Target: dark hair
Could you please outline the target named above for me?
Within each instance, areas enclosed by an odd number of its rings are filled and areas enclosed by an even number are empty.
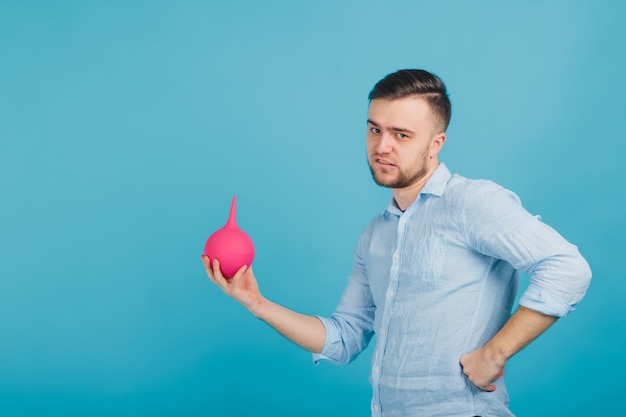
[[[428,71],[416,69],[405,69],[389,74],[379,81],[376,84],[370,92],[368,98],[370,102],[375,99],[397,99],[415,95],[423,96],[430,105],[431,109],[442,124],[443,131],[445,131],[449,125],[451,114],[451,103],[448,96],[446,86],[440,78]]]

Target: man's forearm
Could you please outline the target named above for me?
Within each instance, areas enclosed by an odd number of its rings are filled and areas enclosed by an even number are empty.
[[[463,371],[476,386],[487,391],[494,391],[497,387],[492,383],[502,375],[506,362],[514,355],[534,340],[555,322],[559,318],[548,315],[520,306],[518,310],[514,313],[496,335],[482,347],[463,356],[460,361]]]
[[[319,354],[322,350],[325,342],[326,334],[325,328],[321,321],[316,317],[299,313],[282,306],[267,299],[263,298],[263,300],[250,312],[256,317],[264,321],[289,340],[308,351]]]
[[[504,363],[514,355],[528,345],[553,324],[557,321],[558,317],[548,315],[520,306],[517,311],[513,314],[501,329],[484,347],[485,351],[491,355],[497,363]]]

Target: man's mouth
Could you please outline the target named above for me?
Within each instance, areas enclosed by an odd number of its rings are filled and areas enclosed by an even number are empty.
[[[375,162],[381,165],[388,166],[395,166],[394,164],[387,160],[378,158],[374,160],[376,161]]]

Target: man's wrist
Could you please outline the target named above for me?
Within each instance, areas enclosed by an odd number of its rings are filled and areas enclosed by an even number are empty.
[[[252,315],[258,319],[265,321],[265,317],[269,302],[264,297],[260,296],[259,299],[252,303],[247,308]]]
[[[486,358],[490,361],[502,367],[505,365],[508,360],[512,355],[509,355],[506,348],[502,343],[498,343],[498,339],[493,339],[483,347],[483,351]]]

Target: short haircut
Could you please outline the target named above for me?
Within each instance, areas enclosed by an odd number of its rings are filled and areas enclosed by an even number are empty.
[[[429,104],[433,112],[440,122],[442,130],[445,132],[449,124],[451,116],[451,103],[448,96],[447,89],[443,81],[435,75],[427,71],[418,69],[405,69],[389,74],[375,84],[368,97],[370,102],[375,99],[396,99],[403,98],[414,95],[422,96]]]

